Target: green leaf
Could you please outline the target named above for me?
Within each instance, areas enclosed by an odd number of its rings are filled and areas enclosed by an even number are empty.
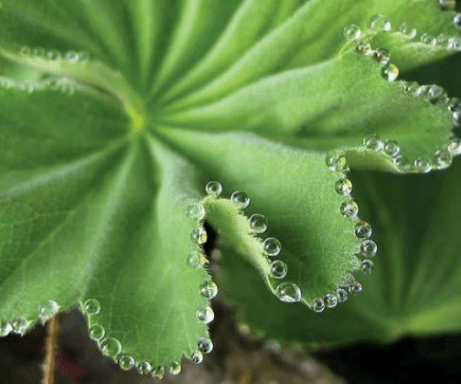
[[[55,90],[45,89],[30,94],[23,91],[1,89],[1,97],[8,100],[9,109],[2,112],[0,185],[1,237],[1,318],[8,321],[19,315],[29,320],[36,320],[38,307],[54,299],[64,310],[89,298],[98,300],[101,306],[100,315],[90,317],[90,324],[97,323],[105,328],[106,336],[119,339],[125,352],[157,365],[166,365],[179,359],[183,353],[189,356],[197,347],[197,339],[206,336],[206,328],[196,318],[196,309],[206,306],[206,299],[199,294],[199,287],[207,278],[205,270],[193,270],[186,263],[188,253],[196,247],[190,240],[190,233],[198,225],[186,217],[185,203],[187,199],[200,197],[197,191],[196,174],[192,167],[153,139],[141,140],[128,134],[129,122],[113,104],[88,92],[78,90],[73,96],[66,96]],[[22,113],[26,105],[30,105],[27,115]],[[179,241],[169,238],[173,231]]]
[[[378,245],[379,253],[373,260],[375,266],[373,274],[358,278],[363,284],[364,292],[332,310],[317,315],[300,306],[284,305],[271,296],[257,278],[255,273],[241,257],[227,257],[222,259],[219,282],[223,296],[239,308],[240,320],[248,324],[254,332],[289,343],[333,345],[350,343],[354,341],[375,339],[388,342],[410,334],[420,335],[458,331],[461,320],[460,292],[459,231],[460,202],[458,194],[454,193],[461,185],[461,162],[456,158],[454,165],[447,171],[430,175],[399,176],[368,172],[354,172],[351,178],[357,192],[356,198],[360,205],[362,218],[373,223],[374,237]],[[250,298],[256,294],[260,299],[256,301]]]
[[[238,303],[252,325],[285,341],[347,342],[364,337],[386,339],[411,331],[443,329],[455,329],[457,309],[446,303],[432,312],[413,305],[411,316],[395,303],[372,311],[359,299],[331,314],[315,317],[307,307],[320,311],[323,297],[341,284],[357,289],[349,274],[362,268],[357,253],[361,251],[353,217],[343,218],[340,210],[355,218],[355,205],[350,201],[346,166],[409,172],[416,169],[395,166],[395,156],[364,148],[361,142],[368,133],[399,141],[401,153],[413,160],[431,161],[434,168],[445,168],[459,149],[446,150],[453,118],[444,105],[433,105],[425,98],[416,98],[401,90],[403,84],[383,81],[379,62],[356,51],[356,42],[346,42],[342,32],[348,24],[358,24],[373,49],[388,48],[393,62],[406,71],[455,53],[453,49],[429,46],[411,41],[395,30],[404,19],[433,36],[442,32],[454,36],[453,12],[439,12],[435,1],[372,1],[236,0],[212,3],[202,0],[111,1],[3,0],[0,4],[1,103],[0,122],[0,314],[4,334],[9,329],[4,321],[11,321],[18,333],[56,313],[55,300],[63,310],[79,305],[87,315],[93,339],[106,338],[98,345],[113,358],[128,354],[138,361],[167,366],[193,353],[207,336],[206,323],[214,316],[207,306],[211,295],[202,286],[209,281],[200,244],[205,240],[202,224],[206,219],[219,234],[222,282],[226,296]],[[283,244],[279,259],[288,265],[287,280],[301,288],[303,305],[283,305],[277,298],[279,281],[270,276],[272,259],[266,255],[248,220],[231,200],[204,196],[203,187],[209,179],[222,182],[226,191],[244,190],[253,200],[246,214],[262,213],[270,221],[267,236],[278,238]],[[392,34],[366,29],[371,16],[385,12],[395,26]],[[366,202],[370,187],[358,179],[355,189],[367,212],[385,204],[375,197]],[[418,276],[415,292],[429,279],[427,265]],[[437,150],[448,152],[445,164],[432,163]],[[391,295],[409,285],[400,276]],[[447,320],[436,326],[437,315],[447,313]],[[392,250],[400,244],[379,240]],[[389,278],[392,268],[384,266],[381,273]],[[383,292],[387,279],[375,279]],[[378,226],[387,224],[377,217]]]

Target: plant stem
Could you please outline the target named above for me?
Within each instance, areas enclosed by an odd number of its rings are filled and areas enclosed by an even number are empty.
[[[57,315],[49,320],[48,325],[48,335],[46,345],[46,352],[45,369],[44,384],[53,384],[54,380],[55,363],[56,347],[59,324],[57,317]]]

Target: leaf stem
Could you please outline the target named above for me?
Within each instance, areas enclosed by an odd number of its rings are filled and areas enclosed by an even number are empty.
[[[48,334],[46,344],[46,354],[45,365],[44,380],[44,384],[53,384],[54,381],[55,361],[57,338],[59,327],[59,322],[56,316],[49,320],[48,325]]]

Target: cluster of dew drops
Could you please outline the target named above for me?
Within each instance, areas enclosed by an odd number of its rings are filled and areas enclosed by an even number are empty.
[[[390,158],[396,167],[403,172],[427,173],[434,169],[442,170],[450,166],[454,156],[461,155],[461,139],[454,136],[450,138],[447,146],[435,152],[432,158],[418,158],[412,161],[402,154],[400,146],[396,141],[391,139],[383,141],[377,134],[365,137],[363,145],[368,150],[383,153]],[[461,102],[457,97],[449,98],[446,91],[438,85],[420,85],[416,82],[404,81],[399,81],[399,85],[405,93],[415,97],[423,97],[431,104],[445,108],[452,114],[452,122],[454,127],[461,126]],[[399,73],[398,68],[390,62],[390,53],[385,49],[381,48],[373,50],[367,41],[361,40],[362,32],[357,25],[349,25],[344,30],[344,35],[347,40],[356,42],[356,53],[372,57],[381,65],[381,73],[384,79],[391,81],[396,81]],[[461,51],[461,35],[447,37],[444,33],[435,38],[424,32],[420,37],[420,41],[434,47],[437,46]],[[373,17],[369,23],[369,30],[377,32],[387,32],[392,30],[392,24],[385,15],[380,14]],[[418,31],[410,26],[405,21],[399,28],[399,32],[403,33],[410,39],[415,39],[418,35]],[[441,10],[453,10],[456,2],[452,0],[437,0]],[[454,25],[461,30],[461,13],[456,13],[454,17]]]
[[[281,242],[276,237],[269,237],[261,241],[261,250],[263,255],[266,256],[270,264],[269,276],[273,279],[278,280],[284,279],[288,272],[288,265],[283,261],[275,258],[280,255],[282,248]],[[301,301],[301,290],[296,284],[285,281],[277,285],[274,291],[277,297],[283,302],[292,303]],[[264,215],[258,214],[253,214],[249,219],[249,225],[255,236],[264,233],[268,227],[268,220]],[[250,202],[250,198],[248,194],[242,191],[236,191],[231,194],[230,199],[239,210],[243,210],[249,206]],[[187,211],[188,215],[195,218],[201,223],[205,215],[205,210],[203,206],[200,202],[193,202],[188,206]],[[220,196],[223,189],[221,184],[216,181],[211,181],[205,186],[205,190],[208,195],[216,198]],[[194,267],[203,266],[206,261],[205,257],[195,250],[189,254],[188,260],[188,264]],[[206,240],[206,230],[201,226],[192,231],[191,237],[194,242],[199,245],[203,244]],[[201,310],[197,311],[197,317],[201,319],[199,315]]]

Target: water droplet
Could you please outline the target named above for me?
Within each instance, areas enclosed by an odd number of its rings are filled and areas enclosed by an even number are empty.
[[[454,125],[454,126],[458,127],[457,126],[461,125],[461,111],[455,111],[457,112],[453,112],[452,117],[452,121]]]
[[[374,265],[374,264],[371,260],[367,259],[361,262],[361,269],[364,274],[369,274],[372,272]]]
[[[436,46],[437,42],[437,39],[431,35],[427,33],[423,33],[420,38],[420,41],[425,44],[429,45],[433,47]]]
[[[199,202],[191,202],[187,207],[186,212],[189,217],[198,221],[202,220],[204,218],[205,214],[205,209],[203,205]]]
[[[325,304],[322,298],[315,298],[312,303],[311,308],[314,312],[319,313],[324,311],[325,309]]]
[[[237,208],[242,209],[243,209],[247,208],[250,203],[250,199],[248,195],[244,192],[240,191],[236,191],[232,193],[231,198],[231,202],[232,200],[237,207]]]
[[[357,25],[353,24],[352,25],[346,26],[343,31],[344,37],[348,40],[350,41],[357,40],[360,38],[362,33],[360,29]]]
[[[22,46],[20,50],[20,54],[24,56],[29,56],[31,55],[31,51],[30,47],[26,46]]]
[[[454,17],[453,20],[454,26],[459,29],[461,29],[461,13],[457,13]]]
[[[415,95],[419,87],[419,84],[416,82],[409,82],[407,87],[405,89],[406,92],[412,95]]]
[[[169,370],[170,374],[174,375],[178,375],[181,371],[181,366],[179,362],[174,362],[170,365]]]
[[[388,18],[384,15],[382,14],[378,14],[371,18],[369,25],[370,29],[378,32],[385,31],[390,31],[392,27],[391,23]]]
[[[336,290],[336,294],[338,299],[338,303],[342,303],[348,300],[348,294],[346,290],[341,288],[339,288]]]
[[[335,189],[338,194],[345,196],[350,196],[352,189],[353,188],[352,183],[349,179],[345,178],[340,178],[342,179],[337,180],[335,184]]]
[[[187,260],[187,264],[194,269],[199,269],[204,266],[207,262],[207,260],[205,256],[200,252],[196,250],[189,252],[189,254]]]
[[[432,170],[432,166],[429,160],[421,158],[417,158],[414,162],[414,165],[416,172],[423,173],[427,173],[431,171]]]
[[[449,100],[448,107],[449,111],[454,112],[461,111],[461,103],[459,99],[455,97]]]
[[[449,37],[448,44],[448,48],[451,49],[458,51],[460,51],[461,49],[461,35],[457,35],[450,38]]]
[[[217,285],[211,280],[203,283],[200,287],[200,294],[209,300],[213,299],[217,295],[218,291]]]
[[[121,369],[127,371],[131,369],[135,366],[136,363],[133,357],[128,355],[123,355],[119,358],[118,363]]]
[[[100,347],[103,354],[110,357],[115,358],[120,354],[122,350],[122,346],[120,342],[120,341],[115,338],[111,337],[110,337],[103,339],[100,343]]]
[[[369,56],[373,54],[373,51],[370,44],[367,42],[365,42],[361,41],[363,42],[358,42],[355,49],[357,53],[362,55]]]
[[[383,149],[383,142],[379,137],[378,135],[374,134],[365,137],[363,144],[365,148],[371,150],[375,151],[379,151]]]
[[[446,11],[450,10],[454,10],[456,5],[456,1],[454,0],[437,0],[438,5],[441,10]]]
[[[266,217],[260,214],[253,214],[250,218],[250,226],[252,230],[256,233],[261,233],[265,232],[268,226],[268,222]]]
[[[399,168],[403,171],[408,170],[411,168],[411,164],[408,158],[404,156],[398,156],[393,159],[393,163]]]
[[[105,329],[100,325],[96,323],[93,323],[89,328],[89,335],[91,339],[96,340],[100,340],[104,337],[105,333]]]
[[[325,295],[324,300],[325,306],[328,308],[332,308],[336,307],[338,303],[338,299],[336,295],[332,293],[329,293]]]
[[[196,316],[199,321],[206,325],[210,323],[214,320],[214,313],[211,307],[207,306],[200,308],[196,311]]]
[[[65,58],[66,60],[74,63],[78,61],[79,57],[78,53],[74,51],[70,51],[65,54]]]
[[[393,64],[389,64],[387,65],[382,67],[381,73],[383,78],[388,81],[394,81],[398,78],[399,72],[398,68]]]
[[[276,260],[271,263],[270,271],[270,275],[271,277],[276,279],[280,279],[284,278],[287,274],[288,270],[287,264],[280,260]]]
[[[139,372],[141,375],[145,375],[151,372],[152,371],[152,367],[150,363],[148,362],[140,362],[137,367]]]
[[[212,341],[208,338],[202,338],[198,340],[198,347],[199,351],[205,354],[211,353],[213,349],[213,345]]]
[[[448,145],[448,151],[454,156],[461,154],[461,139],[457,137],[452,137],[449,142]]]
[[[219,182],[215,181],[211,181],[207,183],[205,187],[206,192],[208,195],[216,197],[220,195],[221,194],[223,189],[221,184]]]
[[[32,56],[36,57],[37,58],[44,58],[46,56],[46,52],[44,48],[42,47],[37,47],[32,50]]]
[[[84,312],[88,315],[96,315],[100,313],[101,307],[99,301],[96,299],[90,299],[86,300],[83,306]]]
[[[350,292],[354,293],[358,293],[362,292],[363,289],[361,283],[355,281],[351,286],[349,290]]]
[[[301,299],[301,290],[296,284],[288,282],[284,282],[282,283],[276,287],[275,292],[276,295],[281,301],[289,303],[299,302]]]
[[[397,142],[393,140],[387,140],[384,144],[384,153],[389,156],[394,158],[395,157],[399,154],[401,149],[400,148]]]
[[[159,366],[152,371],[152,375],[154,378],[161,379],[164,377],[165,373],[165,368],[161,366]]]
[[[372,232],[372,228],[370,224],[368,222],[362,221],[358,221],[354,230],[354,235],[360,239],[367,239],[371,236]]]
[[[374,52],[374,59],[382,65],[388,65],[390,61],[390,55],[388,50],[384,49],[379,49]]]
[[[432,85],[429,87],[428,94],[428,101],[432,103],[433,104],[447,104],[448,102],[448,97],[446,91],[441,87],[437,85]]]
[[[23,335],[25,334],[30,323],[23,317],[18,317],[14,318],[11,324],[12,328],[12,331],[17,334]]]
[[[281,249],[281,244],[279,240],[275,238],[271,237],[265,239],[262,244],[263,248],[263,250],[267,256],[273,257],[278,255],[280,253]]]
[[[376,243],[372,240],[365,240],[361,243],[360,248],[360,254],[365,257],[372,257],[376,256],[377,252],[377,247]]]
[[[203,353],[198,350],[196,351],[194,351],[191,355],[191,359],[194,363],[199,364],[203,362]]]
[[[59,308],[58,304],[54,301],[50,300],[46,304],[39,308],[39,313],[38,315],[41,322],[44,323],[50,319],[55,316],[59,309]]]
[[[404,22],[400,25],[399,30],[400,32],[410,39],[414,39],[416,36],[418,32],[416,28],[411,27],[407,22]]]
[[[191,240],[195,243],[199,245],[206,243],[207,239],[207,235],[206,230],[202,227],[201,227],[194,229],[191,233]]]
[[[11,324],[5,321],[0,321],[0,337],[4,337],[9,335],[12,331],[13,330]]]
[[[447,150],[441,150],[436,152],[434,157],[433,164],[434,162],[434,167],[440,170],[448,168],[452,163],[452,157],[451,153]]]
[[[356,217],[358,215],[359,209],[357,203],[353,200],[352,199],[342,203],[340,210],[341,214],[345,217],[352,218]]]
[[[331,151],[326,154],[326,156],[325,161],[327,166],[331,171],[335,172],[339,172],[343,171],[346,167],[346,159],[343,151]]]

